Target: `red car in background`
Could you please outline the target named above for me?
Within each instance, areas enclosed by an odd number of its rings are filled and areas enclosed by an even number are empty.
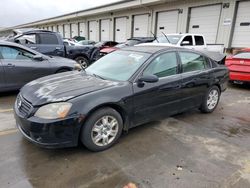
[[[237,54],[227,57],[225,66],[226,65],[227,66],[230,72],[230,81],[235,82],[243,83],[245,82],[249,82],[250,84],[250,48],[246,48],[238,52]]]
[[[115,46],[107,48],[104,48],[100,50],[100,57],[104,56],[108,54],[121,48],[127,47],[129,46],[133,46],[141,43],[145,43],[152,42],[156,39],[153,37],[134,37],[129,39],[124,43],[117,44],[116,46]]]

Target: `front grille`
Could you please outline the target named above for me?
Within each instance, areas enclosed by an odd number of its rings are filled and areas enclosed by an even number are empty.
[[[24,117],[28,117],[30,114],[33,108],[31,104],[20,95],[17,97],[17,101],[16,103],[18,111],[19,109],[20,115],[21,113]]]

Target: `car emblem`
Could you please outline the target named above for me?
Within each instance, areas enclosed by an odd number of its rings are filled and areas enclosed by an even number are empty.
[[[18,110],[22,105],[22,101],[20,100],[17,104]]]
[[[244,64],[244,61],[240,61],[240,64]]]

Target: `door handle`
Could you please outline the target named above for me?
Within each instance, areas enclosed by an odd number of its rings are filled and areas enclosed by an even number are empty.
[[[12,68],[16,66],[15,65],[10,63],[8,63],[7,66],[8,68]]]
[[[57,47],[54,49],[59,50],[61,49],[61,47]]]
[[[37,47],[31,46],[33,47],[29,47],[32,49],[37,49]]]

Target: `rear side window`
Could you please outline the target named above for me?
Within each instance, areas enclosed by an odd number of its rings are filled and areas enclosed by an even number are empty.
[[[200,70],[204,70],[206,67],[207,62],[206,62],[205,58],[201,55],[195,53],[189,52],[179,52],[180,60],[181,58],[182,67],[182,71],[184,72],[188,72]]]
[[[195,37],[195,41],[196,45],[204,45],[204,40],[202,36],[193,36]]]
[[[39,43],[42,44],[58,44],[58,40],[56,35],[48,33],[43,33],[39,34]]]
[[[168,53],[167,53],[160,55],[153,60],[150,64],[145,70],[143,74],[145,75],[149,74],[153,74],[159,77],[164,77],[173,75],[177,74],[177,60],[176,53],[174,52],[170,52]]]

